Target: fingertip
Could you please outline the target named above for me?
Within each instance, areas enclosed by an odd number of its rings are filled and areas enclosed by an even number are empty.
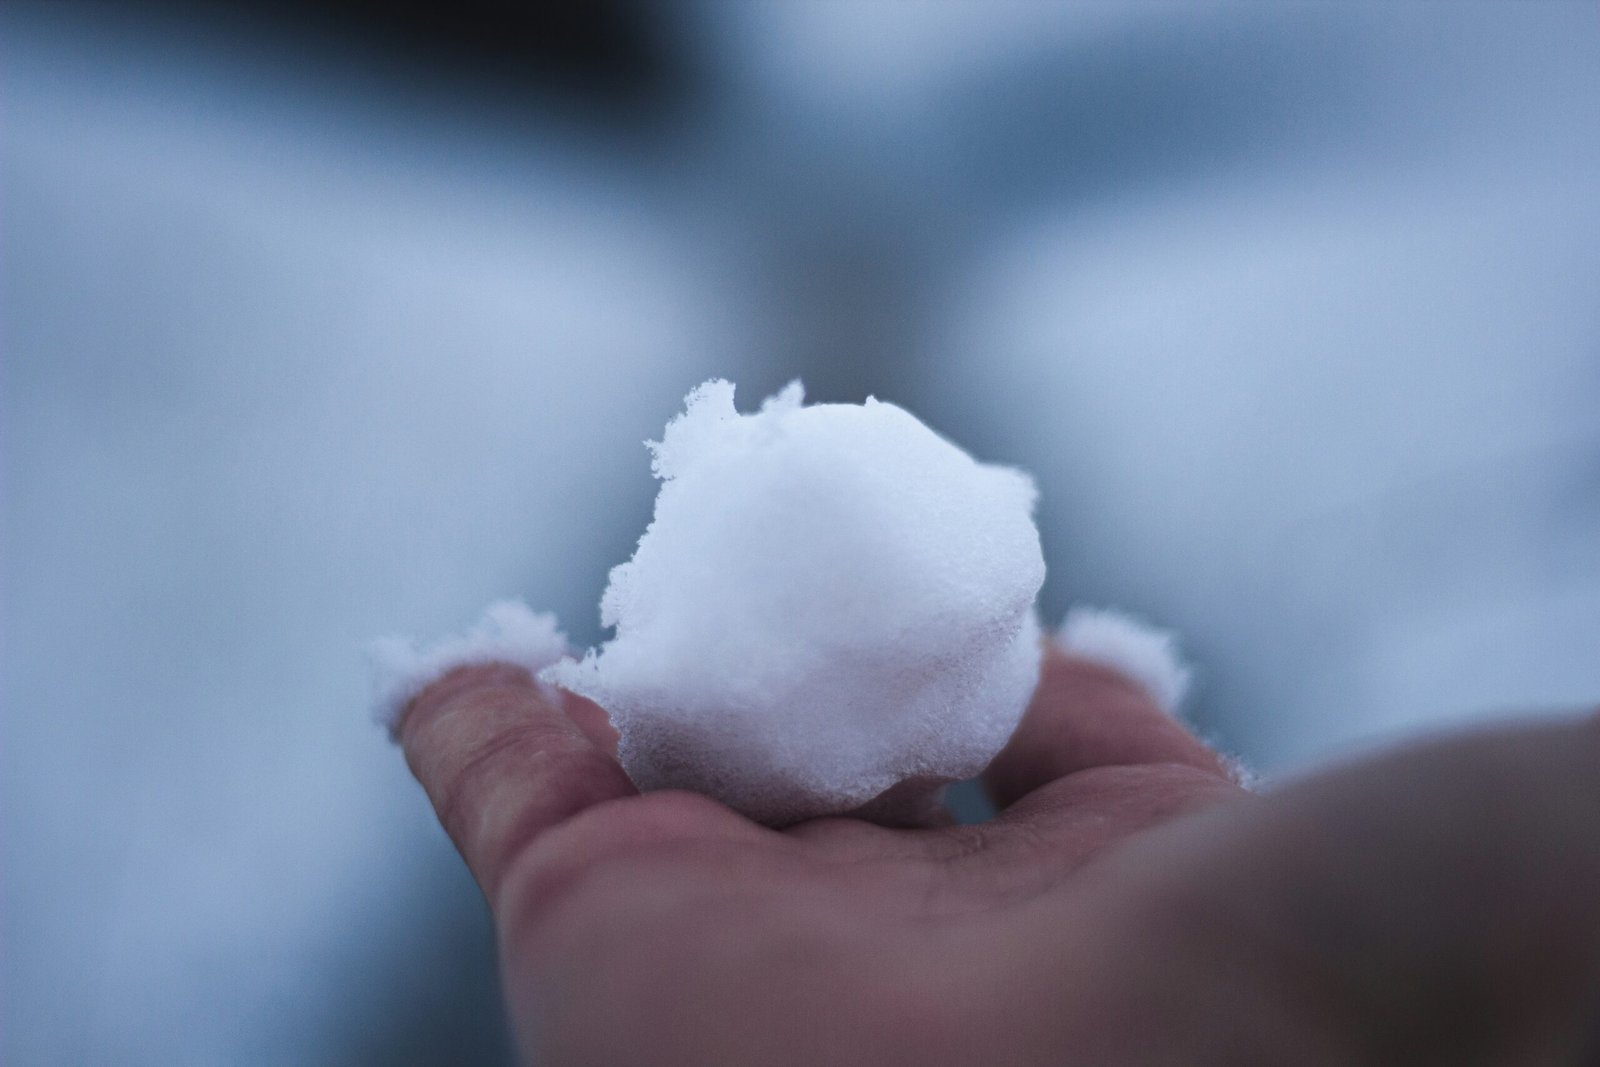
[[[1160,709],[1170,715],[1177,715],[1190,687],[1193,672],[1180,653],[1178,638],[1174,632],[1158,628],[1122,611],[1079,606],[1069,610],[1052,643],[1070,657],[1105,666],[1138,685]]]
[[[538,683],[526,669],[512,664],[490,663],[458,667],[426,687],[407,705],[399,722],[399,739],[411,769],[427,793],[440,820],[491,901],[500,876],[518,852],[546,830],[586,808],[637,792],[613,756],[570,716],[561,693]]]

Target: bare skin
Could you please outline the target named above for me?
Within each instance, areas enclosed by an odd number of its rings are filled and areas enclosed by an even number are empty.
[[[408,760],[485,893],[496,919],[510,1016],[528,1060],[542,1064],[1600,1064],[1600,716],[1501,729],[1395,752],[1253,796],[1234,784],[1220,758],[1165,714],[1128,678],[1052,650],[1022,727],[985,776],[1002,814],[988,825],[887,828],[858,818],[828,818],[772,831],[700,795],[666,792],[639,796],[613,758],[615,738],[598,707],[539,687],[519,668],[486,665],[454,671],[414,699],[400,730]]]

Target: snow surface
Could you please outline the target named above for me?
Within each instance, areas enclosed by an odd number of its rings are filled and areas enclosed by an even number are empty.
[[[771,825],[851,810],[907,778],[949,782],[978,774],[1010,736],[1038,679],[1039,649],[1034,600],[1046,572],[1032,513],[1036,494],[1031,478],[1017,470],[978,463],[901,408],[887,403],[802,405],[802,387],[796,381],[748,416],[735,412],[733,384],[715,379],[695,389],[652,451],[661,486],[654,517],[631,560],[613,569],[601,606],[602,621],[616,636],[580,661],[562,660],[539,675],[602,705],[620,734],[619,758],[640,789],[685,788],[708,794]]]

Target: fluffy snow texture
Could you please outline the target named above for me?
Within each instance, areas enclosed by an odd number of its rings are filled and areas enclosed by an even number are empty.
[[[567,642],[553,614],[533,612],[522,603],[508,600],[494,603],[466,634],[442,640],[422,651],[406,638],[390,637],[374,641],[368,648],[374,676],[374,718],[392,731],[397,729],[402,711],[421,690],[453,668],[470,664],[500,662],[521,666],[535,674],[563,657]]]
[[[710,795],[758,820],[774,825],[855,808],[904,779],[957,780],[978,773],[1008,739],[1038,678],[1039,648],[1033,601],[1046,573],[1032,511],[1036,493],[1030,477],[1016,470],[980,464],[897,406],[886,403],[802,405],[802,387],[794,382],[750,416],[735,412],[733,384],[716,379],[694,390],[659,442],[649,443],[661,487],[652,521],[630,561],[614,568],[601,603],[602,621],[616,636],[582,660],[558,662],[539,676],[598,702],[620,732],[619,759],[640,789],[685,788]]]
[[[1175,634],[1152,627],[1132,617],[1116,611],[1079,607],[1069,611],[1055,638],[1057,645],[1073,655],[1109,666],[1138,682],[1168,714],[1176,714],[1188,689],[1191,673],[1179,655]]]
[[[1191,683],[1192,672],[1180,655],[1176,635],[1153,627],[1133,617],[1114,610],[1080,607],[1071,609],[1054,639],[1058,646],[1073,655],[1109,666],[1138,682],[1168,714],[1177,716]],[[1236,755],[1227,752],[1209,739],[1202,738],[1217,751],[1234,781],[1248,791],[1257,789],[1259,777]]]

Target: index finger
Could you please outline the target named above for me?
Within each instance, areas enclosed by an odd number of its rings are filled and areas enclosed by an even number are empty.
[[[594,722],[575,720],[564,693],[538,684],[524,668],[497,663],[458,667],[424,689],[409,703],[397,732],[409,766],[427,793],[441,822],[493,907],[502,877],[514,859],[546,830],[599,803],[638,794],[634,785],[608,750]]]

